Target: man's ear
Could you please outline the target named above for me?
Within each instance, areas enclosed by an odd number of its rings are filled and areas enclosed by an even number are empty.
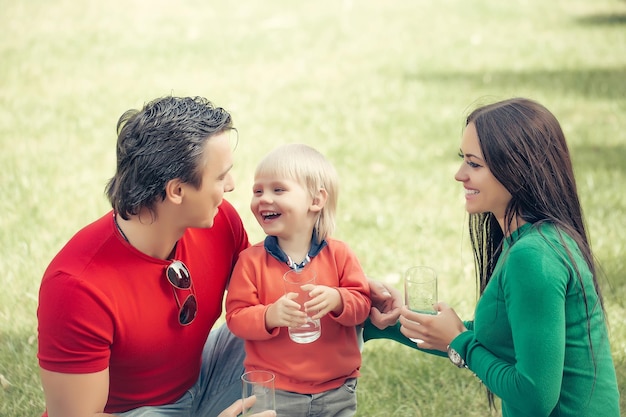
[[[320,212],[323,208],[327,200],[328,196],[328,192],[324,189],[323,188],[318,190],[318,191],[313,199],[310,209],[310,211],[315,212]]]
[[[181,204],[183,199],[184,193],[184,188],[183,183],[178,177],[167,182],[165,188],[165,199],[175,204]]]

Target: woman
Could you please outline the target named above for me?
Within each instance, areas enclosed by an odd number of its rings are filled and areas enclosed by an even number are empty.
[[[619,416],[619,395],[606,326],[604,307],[578,196],[568,147],[558,121],[545,107],[529,99],[515,98],[478,108],[467,117],[459,156],[464,160],[454,178],[464,185],[470,232],[481,295],[472,322],[462,322],[453,310],[442,302],[437,305],[438,315],[432,316],[412,312],[404,306],[401,311],[400,330],[407,337],[424,340],[418,348],[436,351],[446,351],[451,361],[460,368],[469,368],[488,387],[491,406],[494,394],[501,398],[503,416],[604,416]]]

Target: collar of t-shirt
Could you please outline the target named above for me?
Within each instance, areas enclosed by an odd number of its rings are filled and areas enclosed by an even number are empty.
[[[322,240],[319,244],[317,241],[317,237],[314,231],[311,241],[311,245],[307,255],[301,263],[294,262],[279,246],[277,237],[269,235],[264,239],[264,247],[267,252],[276,259],[287,264],[292,269],[297,270],[302,268],[311,261],[311,259],[317,255],[327,244],[326,240]]]

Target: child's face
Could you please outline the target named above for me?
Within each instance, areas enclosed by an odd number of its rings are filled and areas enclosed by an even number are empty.
[[[301,237],[310,240],[317,214],[311,210],[313,202],[313,198],[301,184],[293,180],[260,175],[256,177],[253,187],[253,194],[250,206],[252,212],[266,234],[276,236],[283,239],[292,239],[296,237]]]

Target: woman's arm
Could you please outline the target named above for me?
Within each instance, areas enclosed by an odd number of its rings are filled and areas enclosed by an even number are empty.
[[[400,291],[396,289],[392,286],[372,279],[368,279],[370,289],[371,307],[369,319],[370,324],[380,330],[382,330],[389,326],[394,326],[397,322],[400,315],[400,309],[404,303]]]

